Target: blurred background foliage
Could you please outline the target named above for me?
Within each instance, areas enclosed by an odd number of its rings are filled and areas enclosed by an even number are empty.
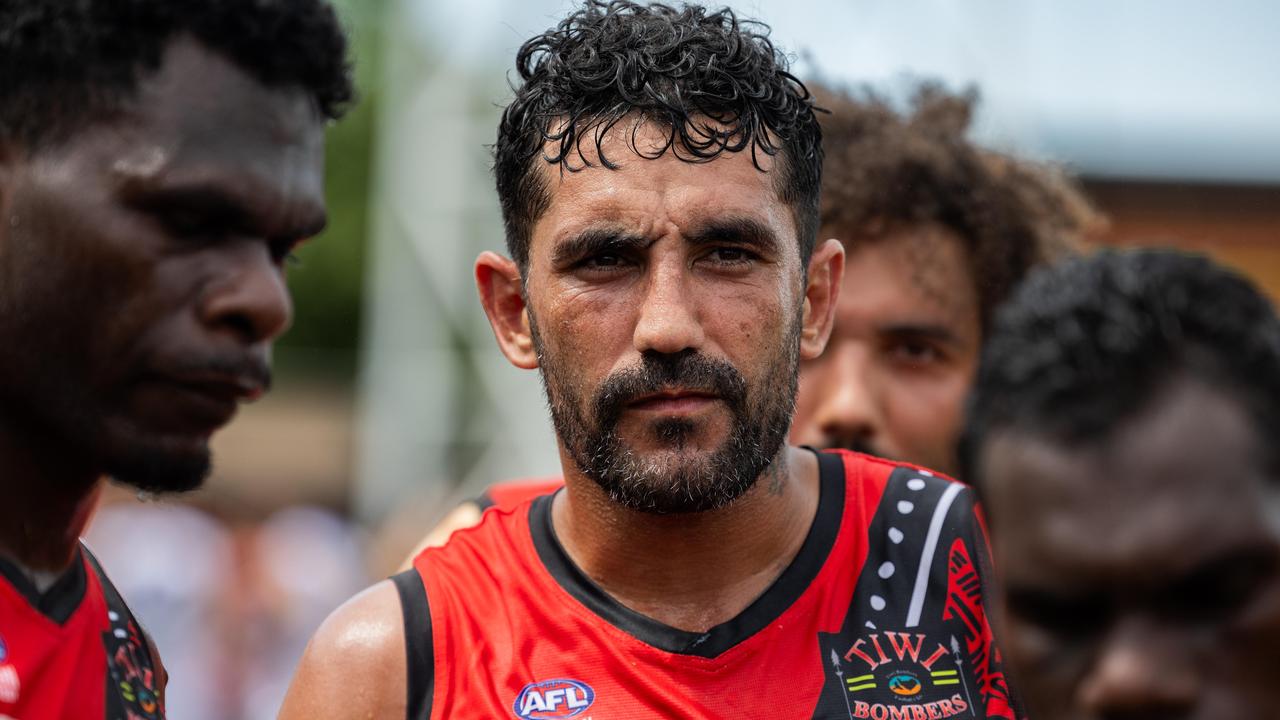
[[[324,233],[303,246],[297,254],[299,262],[288,269],[288,280],[295,302],[295,320],[292,328],[277,345],[277,364],[291,372],[331,376],[330,380],[350,382],[356,370],[356,356],[362,324],[369,223],[369,190],[371,186],[379,106],[382,24],[387,4],[384,0],[340,0],[336,4],[345,24],[351,31],[358,100],[343,120],[329,127],[326,142],[326,196],[330,223]]]

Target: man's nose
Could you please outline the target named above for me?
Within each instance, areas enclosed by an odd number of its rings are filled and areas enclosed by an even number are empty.
[[[646,278],[633,337],[634,349],[640,353],[658,353],[669,355],[688,350],[699,350],[704,343],[704,333],[696,302],[696,294],[691,288],[684,264],[678,253],[672,253],[667,257],[654,259]]]
[[[855,343],[844,342],[828,348],[829,357],[823,358],[824,370],[817,379],[817,387],[805,387],[803,392],[810,393],[819,399],[814,416],[814,426],[826,445],[868,450],[883,434],[883,421],[882,412],[870,383],[867,350]]]
[[[1126,618],[1118,622],[1107,635],[1078,691],[1080,704],[1087,711],[1086,716],[1109,720],[1173,720],[1189,716],[1200,693],[1199,676],[1195,666],[1195,653],[1178,640],[1185,634],[1146,618]]]
[[[228,245],[221,249],[225,253],[218,273],[205,288],[200,307],[201,317],[206,326],[234,334],[241,342],[251,345],[271,341],[288,329],[293,315],[292,301],[281,269],[266,243],[245,240]]]

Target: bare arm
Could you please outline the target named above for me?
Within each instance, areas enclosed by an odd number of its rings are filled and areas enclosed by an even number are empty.
[[[406,716],[407,676],[404,628],[400,599],[393,583],[388,580],[378,583],[347,601],[328,617],[310,641],[292,681],[279,716],[280,720],[402,718]]]

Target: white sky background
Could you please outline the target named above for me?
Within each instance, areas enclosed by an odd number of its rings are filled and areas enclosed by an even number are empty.
[[[1280,3],[1267,0],[761,0],[737,0],[733,8],[772,24],[774,42],[797,56],[799,75],[807,78],[815,67],[828,79],[902,89],[905,77],[937,77],[954,87],[975,83],[984,97],[975,135],[987,144],[1066,162],[1089,175],[1216,181],[1280,182]],[[521,41],[553,24],[576,4],[562,0],[412,0],[413,15],[427,43],[456,62],[494,67],[497,74],[510,67]]]

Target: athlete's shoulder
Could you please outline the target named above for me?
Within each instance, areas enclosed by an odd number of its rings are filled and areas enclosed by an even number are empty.
[[[385,580],[354,596],[331,614],[312,637],[295,674],[279,716],[283,719],[327,718],[404,717],[406,712],[407,674],[405,632],[399,591],[391,580]]]

